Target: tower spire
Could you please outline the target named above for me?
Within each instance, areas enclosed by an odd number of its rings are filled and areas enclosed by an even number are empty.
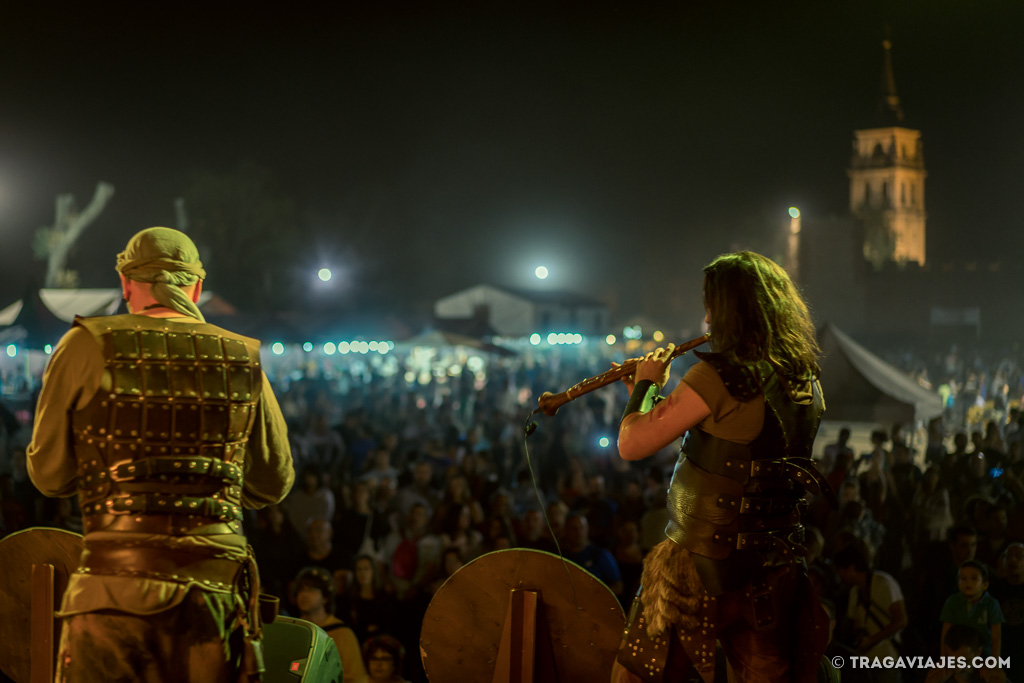
[[[891,55],[892,44],[887,36],[882,42],[884,50],[884,61],[881,85],[881,91],[879,103],[879,111],[881,115],[897,124],[902,123],[904,119],[904,113],[897,93]]]

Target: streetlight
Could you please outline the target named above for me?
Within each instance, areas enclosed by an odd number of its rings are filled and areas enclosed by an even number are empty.
[[[786,269],[794,281],[799,281],[799,264],[800,258],[799,254],[800,246],[801,218],[801,211],[796,207],[791,207],[787,210],[790,217],[789,235],[787,237],[787,258]]]

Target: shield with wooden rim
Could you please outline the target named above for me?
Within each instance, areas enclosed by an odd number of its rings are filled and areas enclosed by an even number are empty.
[[[59,637],[59,622],[52,617],[67,587],[69,577],[78,567],[83,546],[82,535],[60,529],[39,527],[19,531],[0,540],[0,620],[0,670],[17,683],[28,683],[31,675],[33,645],[41,652],[49,652],[51,657],[55,657],[55,646]],[[46,564],[52,566],[52,581],[49,571],[45,569]],[[46,666],[52,671],[54,662],[50,661]],[[35,601],[36,615],[33,619],[33,601]]]
[[[429,681],[466,681],[518,683],[525,681],[607,681],[620,644],[625,621],[623,610],[611,590],[579,565],[549,553],[524,549],[511,549],[489,553],[463,566],[442,585],[429,605],[422,624],[420,647],[424,667]]]

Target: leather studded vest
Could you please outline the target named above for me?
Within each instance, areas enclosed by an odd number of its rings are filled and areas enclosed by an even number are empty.
[[[669,522],[665,532],[669,538],[690,551],[705,586],[712,595],[739,588],[752,578],[767,562],[782,564],[798,561],[796,556],[803,554],[802,497],[805,491],[832,493],[828,485],[811,460],[812,446],[824,407],[819,384],[813,381],[813,401],[803,405],[791,399],[783,380],[767,362],[749,366],[731,364],[719,354],[697,354],[716,368],[731,396],[743,402],[763,395],[765,413],[763,430],[748,446],[716,437],[696,427],[688,432],[670,484],[668,498]]]
[[[76,319],[75,323],[89,331],[100,345],[106,365],[102,386],[87,406],[72,415],[73,438],[78,462],[79,498],[86,533],[101,530],[131,531],[167,535],[241,532],[241,497],[245,445],[251,431],[262,384],[257,342],[205,323],[182,323],[136,315]]]

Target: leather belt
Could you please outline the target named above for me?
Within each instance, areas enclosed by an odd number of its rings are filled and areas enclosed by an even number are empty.
[[[231,483],[236,483],[242,480],[242,468],[235,464],[212,458],[199,456],[186,458],[174,457],[150,457],[139,460],[120,463],[110,467],[110,478],[114,481],[124,481],[137,478],[164,474],[179,475],[207,475],[217,477]]]
[[[774,515],[792,512],[798,508],[799,503],[798,499],[774,497],[744,497],[722,495],[718,497],[716,504],[719,508],[738,509],[740,514],[751,515]]]
[[[772,460],[751,460],[732,457],[727,457],[717,460],[704,459],[698,462],[702,468],[712,473],[727,477],[745,485],[753,479],[770,477],[793,479],[815,495],[822,492],[821,482],[826,481],[810,458],[784,458]]]
[[[143,575],[170,581],[196,581],[208,584],[218,584],[227,588],[233,586],[239,572],[248,560],[244,557],[235,560],[187,550],[144,546],[88,545],[83,553],[81,570],[85,573],[112,575]]]
[[[763,552],[777,550],[789,555],[796,554],[802,555],[806,552],[802,547],[804,527],[798,524],[790,527],[768,531],[748,532],[736,532],[729,530],[717,530],[711,535],[710,542],[715,545],[744,550],[755,550]],[[714,559],[716,555],[708,555]]]
[[[242,507],[221,499],[206,497],[194,497],[148,493],[139,494],[118,496],[82,506],[82,513],[86,515],[109,514],[116,515],[139,514],[158,514],[206,517],[221,521],[235,522],[242,521]]]

